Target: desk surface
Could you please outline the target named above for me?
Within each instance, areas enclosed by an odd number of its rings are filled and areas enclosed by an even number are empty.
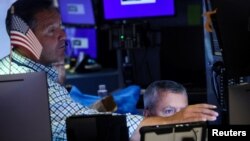
[[[109,92],[119,89],[120,85],[120,80],[118,71],[113,69],[104,69],[106,70],[96,71],[98,72],[80,73],[76,73],[66,74],[66,84],[69,84],[77,87],[81,92],[90,94],[95,95],[96,95],[98,87],[101,84],[105,84]]]
[[[109,76],[113,75],[117,75],[119,74],[117,70],[113,69],[104,69],[102,70],[93,72],[81,73],[66,73],[66,79],[70,79],[81,78],[98,77]]]

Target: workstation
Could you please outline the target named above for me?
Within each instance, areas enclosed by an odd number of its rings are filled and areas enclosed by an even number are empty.
[[[63,59],[55,61],[48,66],[44,60],[37,59],[34,65],[20,65],[20,61],[26,60],[19,56],[24,52],[16,50],[16,46],[23,46],[13,41],[15,35],[10,33],[11,41],[6,31],[1,29],[0,42],[4,44],[0,54],[0,75],[1,108],[0,112],[4,114],[0,130],[0,140],[12,141],[18,138],[28,141],[33,140],[54,140],[61,139],[71,141],[86,140],[97,141],[101,140],[118,141],[133,140],[135,131],[140,134],[139,141],[161,141],[165,139],[178,141],[187,140],[194,140],[201,141],[213,139],[211,132],[213,128],[229,131],[230,129],[248,131],[250,115],[248,110],[250,94],[249,90],[250,86],[249,44],[249,2],[245,0],[240,4],[231,0],[223,0],[219,1],[213,0],[121,0],[114,1],[110,0],[50,0],[60,13],[61,27],[58,31],[58,45],[65,49],[56,51],[54,56],[64,53]],[[162,80],[173,80],[183,85],[188,95],[188,105],[193,105],[204,103],[215,105],[216,109],[210,108],[220,115],[215,119],[207,117],[206,122],[189,122],[185,119],[183,123],[174,122],[174,124],[147,124],[136,131],[143,119],[145,107],[143,97],[151,83]],[[1,26],[5,27],[6,11],[15,0],[11,0],[1,5]],[[35,35],[42,44],[50,39],[45,40],[31,27]],[[15,133],[24,126],[28,128],[21,133],[10,138],[10,133]],[[58,110],[66,111],[63,115],[54,112]],[[45,97],[33,97],[32,92]],[[15,15],[19,8],[15,9],[12,14]],[[134,122],[131,115],[137,115]],[[105,90],[105,94],[100,94],[100,90]],[[28,133],[32,133],[34,137],[28,137]],[[12,31],[17,29],[11,24]],[[24,92],[28,99],[21,96]],[[36,67],[36,63],[40,63],[43,65]],[[19,120],[12,119],[8,117],[15,117]],[[37,125],[38,119],[42,124]],[[38,71],[45,70],[45,74]],[[38,114],[36,109],[42,110]],[[95,112],[87,109],[95,109]],[[42,50],[41,56],[45,54]],[[14,92],[18,96],[13,96]],[[232,125],[240,125],[236,127]]]

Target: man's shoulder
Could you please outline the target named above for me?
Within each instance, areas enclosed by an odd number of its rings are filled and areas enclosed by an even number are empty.
[[[7,56],[8,57],[5,57],[1,59],[0,60],[0,75],[10,74],[11,72],[11,74],[24,73],[30,72],[32,71],[28,68],[24,66],[20,66],[15,62],[12,60]]]
[[[9,73],[10,65],[10,63],[8,62],[10,62],[8,57],[3,57],[5,58],[1,58],[0,61],[0,75],[4,75]]]

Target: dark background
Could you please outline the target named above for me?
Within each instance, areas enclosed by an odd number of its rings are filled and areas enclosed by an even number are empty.
[[[130,57],[133,62],[134,74],[134,83],[138,84],[145,87],[154,80],[161,79],[171,79],[182,83],[189,88],[205,88],[205,72],[203,27],[202,18],[202,1],[198,0],[176,0],[175,3],[176,9],[176,13],[174,16],[166,17],[161,17],[126,20],[127,31],[129,35],[130,28],[132,24],[136,24],[141,41],[139,46],[129,49]],[[112,68],[117,68],[116,55],[116,50],[114,47],[113,42],[117,42],[114,36],[111,43],[108,35],[111,29],[113,33],[121,27],[121,21],[105,21],[103,17],[102,4],[99,0],[94,0],[96,20],[97,21],[98,37],[98,61],[103,67]],[[125,49],[121,49],[123,51],[127,52]],[[113,46],[113,50],[109,48]]]

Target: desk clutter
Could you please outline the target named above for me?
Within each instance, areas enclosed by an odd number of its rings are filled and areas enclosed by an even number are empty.
[[[129,113],[135,114],[139,114],[139,112],[137,108],[136,107],[140,94],[141,89],[139,86],[135,85],[132,85],[125,88],[115,91],[109,94],[113,97],[106,98],[108,99],[101,100],[101,97],[99,96],[86,93],[80,91],[77,87],[73,86],[70,91],[69,94],[72,99],[77,102],[85,106],[95,106],[95,110],[96,108],[102,111],[105,109],[103,109],[104,107],[109,108],[105,111],[111,111],[122,114]],[[113,101],[110,103],[108,102]]]

